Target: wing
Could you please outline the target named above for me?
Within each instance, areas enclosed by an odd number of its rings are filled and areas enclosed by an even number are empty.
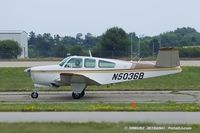
[[[90,77],[85,77],[87,76],[79,74],[67,73],[61,73],[60,75],[60,79],[58,79],[54,82],[56,82],[61,85],[61,84],[64,85],[68,85],[76,83],[85,83],[87,85],[100,85],[100,83],[98,83],[98,82],[94,80],[89,78]]]

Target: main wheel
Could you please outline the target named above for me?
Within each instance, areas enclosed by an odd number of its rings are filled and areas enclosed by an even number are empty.
[[[72,97],[75,99],[80,99],[82,97],[81,94],[82,93],[78,93],[72,92]]]
[[[39,95],[37,92],[32,92],[31,96],[33,99],[37,99]]]

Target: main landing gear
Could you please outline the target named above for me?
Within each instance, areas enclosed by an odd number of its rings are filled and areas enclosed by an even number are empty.
[[[82,81],[83,82],[77,83],[73,83],[71,84],[72,90],[72,98],[75,99],[79,99],[85,95],[85,90],[87,86],[85,82]],[[82,78],[78,77],[76,78],[80,78],[79,81],[81,81],[81,79]],[[83,78],[82,80],[84,80]]]
[[[72,92],[72,97],[75,99],[79,99],[85,95],[85,90],[84,90],[80,93],[78,93]]]

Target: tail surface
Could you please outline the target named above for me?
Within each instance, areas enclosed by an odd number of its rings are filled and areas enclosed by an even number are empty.
[[[170,67],[168,68],[172,67],[176,67],[180,66],[179,52],[178,49],[172,48],[162,48],[161,50],[160,48],[157,58],[156,63],[156,67]]]

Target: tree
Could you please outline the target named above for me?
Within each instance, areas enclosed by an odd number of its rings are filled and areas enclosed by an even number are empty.
[[[167,32],[160,35],[161,36],[156,38],[161,38],[161,41],[162,47],[174,47],[191,46],[200,45],[200,33],[195,30],[195,29],[188,27],[184,27],[182,28],[178,28],[174,31]]]
[[[130,55],[131,53],[131,46],[132,48],[132,50],[133,54],[132,52],[133,56],[136,56],[138,51],[138,45],[139,39],[136,35],[135,32],[132,32],[128,34],[128,36],[131,43],[132,40],[132,46],[130,44],[130,50],[128,52],[130,51]]]
[[[61,44],[57,44],[59,45],[55,45],[53,50],[54,52],[54,56],[57,57],[66,57],[67,55],[67,50],[65,46]]]
[[[69,46],[77,44],[76,39],[76,38],[68,36],[65,36],[61,39],[61,43],[65,45],[65,46]]]
[[[16,41],[10,40],[3,40],[5,41],[0,41],[0,58],[6,59],[6,58],[10,59],[11,58],[17,58],[17,56],[21,54],[22,50],[18,43]]]
[[[143,37],[145,38],[140,38],[140,58],[147,57],[153,54],[150,53],[152,53],[150,48],[149,47],[149,46],[151,39],[150,37]]]
[[[57,34],[58,35],[54,35],[54,41],[55,45],[60,44],[61,43],[60,39],[62,38]]]
[[[33,47],[36,43],[36,36],[34,32],[32,30],[29,34],[28,45],[33,45]]]
[[[150,41],[149,48],[151,51],[152,49],[152,54],[154,57],[154,54],[157,54],[159,50],[159,45],[160,45],[158,40],[155,38],[154,38]]]
[[[84,42],[84,46],[86,49],[91,48],[95,46],[97,41],[97,38],[92,35],[91,33],[87,33],[85,36]]]
[[[37,55],[41,57],[49,57],[53,55],[52,49],[54,45],[54,40],[50,33],[45,33],[42,35],[37,35],[36,47],[36,51],[39,53]]]
[[[200,47],[186,47],[184,48],[179,48],[179,53],[180,57],[187,57],[188,59],[188,57],[192,58],[196,57],[200,57]]]
[[[72,55],[79,55],[77,56],[82,55],[83,55],[83,51],[81,46],[80,45],[76,45],[72,47],[71,46],[70,53]]]
[[[76,38],[77,45],[78,44],[82,44],[83,43],[83,39],[81,37],[84,35],[81,33],[77,33]]]
[[[122,28],[114,27],[109,29],[102,35],[100,42],[101,48],[101,52],[106,52],[103,54],[106,58],[106,56],[120,56],[127,55],[127,50],[129,49],[130,45],[130,41],[127,34]]]

